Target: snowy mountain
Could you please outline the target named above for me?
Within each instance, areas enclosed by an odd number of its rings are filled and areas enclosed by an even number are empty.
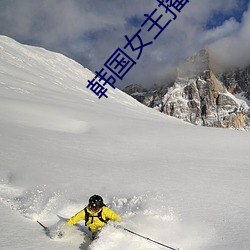
[[[230,69],[224,71],[223,73],[219,72],[217,74],[218,79],[223,82],[230,93],[237,94],[241,95],[241,98],[244,97],[246,98],[248,103],[250,103],[250,64],[249,66],[244,68]]]
[[[250,204],[249,197],[250,193],[249,148],[250,134],[241,131],[216,129],[194,126],[146,107],[118,89],[108,91],[109,98],[99,100],[87,87],[87,80],[94,76],[91,72],[65,56],[39,48],[22,45],[8,37],[0,36],[0,203],[1,221],[0,248],[6,250],[21,249],[32,249],[133,250],[141,249],[145,250],[164,249],[158,245],[114,227],[110,224],[102,231],[99,238],[92,243],[85,235],[86,229],[83,222],[67,231],[62,239],[49,239],[35,220],[38,220],[53,229],[57,223],[64,223],[58,216],[69,218],[85,206],[90,196],[96,193],[102,195],[106,204],[122,216],[123,226],[138,233],[175,248],[180,247],[186,250],[233,250],[237,249],[248,250],[250,245],[249,232]]]
[[[211,62],[210,53],[204,49],[190,57],[178,68],[176,80],[171,86],[154,87],[148,91],[145,90],[141,91],[138,88],[133,91],[134,86],[128,86],[124,91],[132,96],[139,101],[148,106],[156,109],[164,113],[184,120],[193,124],[214,127],[244,129],[248,130],[250,126],[250,109],[248,105],[250,101],[248,100],[250,87],[249,68],[243,70],[227,71],[223,73],[214,71],[213,63]]]

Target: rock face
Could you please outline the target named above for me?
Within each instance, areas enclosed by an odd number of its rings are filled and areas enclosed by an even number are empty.
[[[147,91],[148,90],[144,89],[143,85],[139,84],[134,84],[127,86],[123,91],[129,95],[133,96],[134,98],[140,102],[143,102],[144,100],[144,96]]]
[[[213,127],[217,127],[241,129],[246,129],[250,128],[250,110],[246,102],[237,98],[232,94],[241,93],[248,97],[250,96],[249,86],[250,84],[250,67],[247,69],[215,75],[211,69],[209,55],[208,51],[204,49],[200,51],[186,60],[177,71],[177,76],[175,82],[169,87],[155,87],[148,91],[142,88],[138,91],[129,93],[139,101],[148,106],[156,109],[164,113],[184,120],[193,124]]]
[[[234,94],[241,93],[249,100],[250,100],[250,65],[244,69],[228,70],[228,71],[221,74],[218,74],[218,79],[224,83],[229,92]]]

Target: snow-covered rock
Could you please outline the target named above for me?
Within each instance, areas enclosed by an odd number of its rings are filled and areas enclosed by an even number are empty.
[[[237,78],[237,83],[241,82],[241,85],[235,83],[236,81],[231,79],[230,84],[228,78],[226,83],[220,81],[211,68],[209,52],[205,49],[203,49],[186,60],[177,70],[177,76],[172,86],[168,87],[154,88],[147,92],[141,93],[139,101],[164,113],[181,119],[194,124],[212,127],[217,127],[243,129],[248,129],[250,126],[250,109],[246,102],[233,96],[234,91],[229,92],[232,88],[236,89],[236,86],[245,86],[246,89],[249,80],[247,72],[241,73],[244,78]],[[131,96],[135,96],[132,92]],[[233,81],[236,85],[232,84]]]

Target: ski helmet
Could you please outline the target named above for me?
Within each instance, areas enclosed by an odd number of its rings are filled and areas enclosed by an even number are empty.
[[[89,205],[91,209],[96,210],[97,210],[103,207],[104,205],[102,197],[98,195],[94,195],[90,197],[89,201]]]

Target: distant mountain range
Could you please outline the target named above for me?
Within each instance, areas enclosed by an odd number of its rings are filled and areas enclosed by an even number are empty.
[[[203,49],[186,59],[180,67],[176,71],[176,77],[172,84],[166,84],[156,85],[148,90],[144,89],[143,85],[133,84],[126,87],[123,91],[132,96],[140,102],[159,111],[197,125],[216,127],[242,129],[250,129],[250,65],[244,68],[220,70],[213,64],[208,50]]]

